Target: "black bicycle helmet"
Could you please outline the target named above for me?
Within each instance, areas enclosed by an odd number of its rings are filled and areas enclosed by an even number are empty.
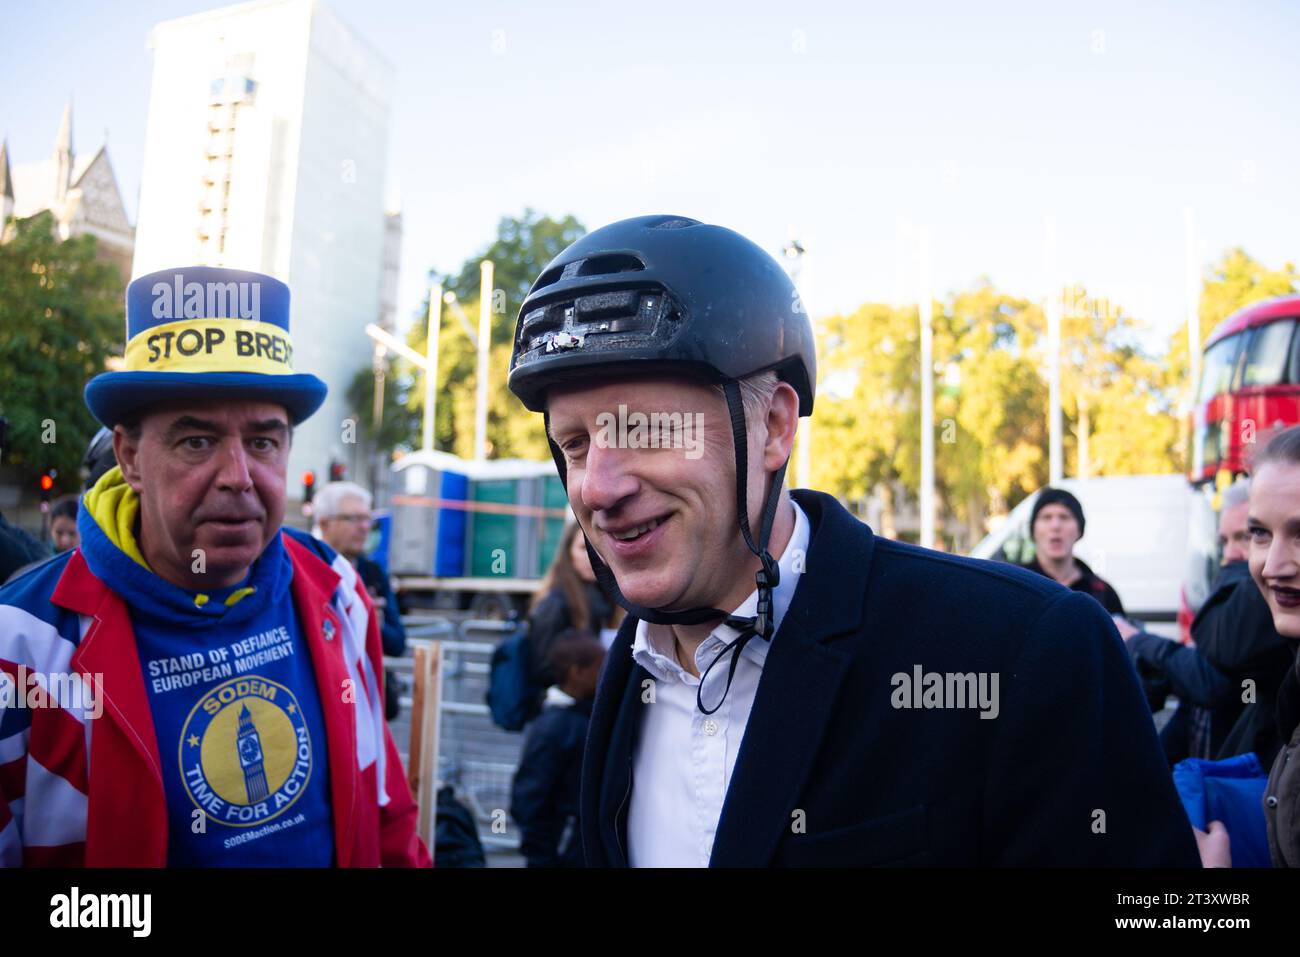
[[[747,443],[739,380],[771,369],[798,394],[800,417],[812,413],[816,378],[815,348],[811,324],[791,278],[766,251],[733,231],[679,216],[655,215],[624,220],[597,230],[564,249],[539,275],[521,306],[514,339],[507,387],[532,411],[546,413],[547,389],[558,383],[602,373],[690,372],[722,385],[730,413],[736,460],[737,521],[746,545],[759,559],[757,616],[744,619],[710,607],[674,612],[645,608],[628,601],[589,541],[587,550],[600,583],[634,616],[658,624],[696,624],[720,618],[741,633],[712,664],[731,651],[733,676],[742,646],[752,637],[772,638],[772,594],[779,572],[767,546],[786,466],[781,465],[766,492],[758,541],[751,535],[746,497]],[[563,454],[552,441],[550,447],[562,480],[568,482]]]
[[[83,490],[88,490],[94,486],[103,475],[117,464],[113,444],[113,431],[102,426],[92,438],[84,455],[81,470],[84,477]]]
[[[811,324],[792,281],[776,261],[756,244],[728,229],[677,216],[657,215],[624,220],[601,228],[570,245],[551,262],[534,283],[522,305],[517,323],[508,381],[509,388],[531,411],[544,412],[546,389],[555,383],[616,365],[650,372],[665,366],[693,369],[714,381],[738,380],[771,369],[793,386],[800,399],[800,416],[811,415],[816,377],[815,350]]]

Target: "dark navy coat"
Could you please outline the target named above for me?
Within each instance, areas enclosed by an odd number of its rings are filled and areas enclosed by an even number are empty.
[[[1195,841],[1174,787],[1128,655],[1106,611],[1092,599],[1014,566],[960,558],[876,537],[829,495],[794,491],[812,526],[806,569],[769,651],[716,832],[711,866],[974,865],[1200,866]],[[642,682],[652,677],[630,659],[636,620],[627,617],[610,652],[594,706],[582,769],[581,822],[588,866],[625,866],[627,857],[626,825],[631,789],[655,784],[632,780],[633,752],[642,713]],[[894,708],[896,674],[912,675],[919,664],[925,673],[998,673],[998,717],[983,720],[976,708]]]

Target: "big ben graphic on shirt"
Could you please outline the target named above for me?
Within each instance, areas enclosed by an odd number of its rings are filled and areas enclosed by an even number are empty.
[[[260,740],[250,712],[245,704],[240,712],[237,742],[240,764],[243,769],[247,795],[249,804],[264,800],[268,795],[267,786]]]

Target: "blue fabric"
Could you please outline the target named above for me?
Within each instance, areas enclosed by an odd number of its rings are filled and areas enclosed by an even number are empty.
[[[234,318],[253,319],[289,331],[290,290],[286,284],[268,275],[219,267],[192,266],[163,270],[138,277],[129,284],[127,292],[127,339],[156,326],[189,318]],[[221,296],[225,309],[216,309],[217,315],[208,315],[206,310],[184,309],[197,283],[205,293],[208,284],[228,284],[241,283],[242,298]],[[250,288],[255,283],[257,292],[256,311],[251,310]]]
[[[56,629],[62,639],[74,646],[80,645],[80,629],[77,615],[52,603],[52,595],[74,551],[69,550],[59,554],[0,587],[0,605],[18,608]],[[32,708],[0,708],[0,739],[7,738],[31,727]]]
[[[1217,820],[1223,823],[1230,836],[1233,867],[1271,867],[1262,801],[1268,778],[1253,752],[1218,761],[1190,758],[1180,762],[1173,769],[1174,782],[1191,824],[1205,832],[1208,822]]]
[[[373,513],[373,521],[376,534],[376,542],[372,551],[365,557],[377,566],[383,574],[388,575],[388,560],[389,544],[391,537],[391,529],[392,515],[386,510],[380,510]]]
[[[168,866],[331,866],[334,855],[325,728],[310,652],[301,634],[290,589],[294,566],[277,534],[242,583],[211,592],[205,606],[195,607],[195,593],[160,579],[117,548],[83,508],[79,522],[86,562],[128,605],[158,742],[169,814]],[[227,608],[224,599],[245,586],[256,590]]]
[[[490,666],[489,684],[486,699],[493,722],[506,731],[519,731],[540,712],[544,689],[533,681],[533,656],[527,630],[521,629],[513,635],[501,641],[493,651]]]

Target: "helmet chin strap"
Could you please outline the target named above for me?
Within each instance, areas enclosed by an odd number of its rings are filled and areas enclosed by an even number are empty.
[[[729,412],[735,454],[737,521],[746,546],[762,563],[755,576],[758,595],[755,616],[739,616],[711,607],[700,607],[682,611],[667,611],[640,606],[623,595],[610,569],[601,559],[589,540],[585,543],[593,570],[602,589],[632,615],[653,624],[672,625],[693,625],[718,620],[739,632],[738,637],[723,647],[702,675],[697,693],[697,706],[703,714],[712,714],[720,708],[727,696],[744,646],[755,636],[770,640],[775,632],[772,592],[779,581],[779,567],[767,549],[788,462],[784,462],[772,477],[765,494],[758,540],[753,539],[748,517],[747,494],[747,433],[741,392],[737,380],[729,380],[722,384]],[[715,665],[728,654],[732,655],[726,686],[717,704],[710,709],[704,706],[702,697],[705,681]],[[560,476],[567,492],[567,470],[562,452],[550,438],[548,411],[545,416],[547,439]]]

